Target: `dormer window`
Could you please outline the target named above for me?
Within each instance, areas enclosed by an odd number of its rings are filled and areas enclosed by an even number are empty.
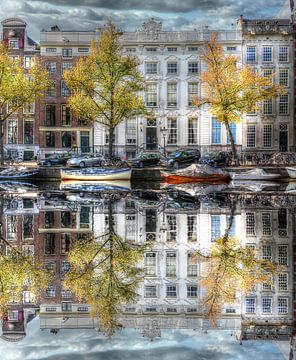
[[[9,39],[9,49],[19,49],[19,40],[17,39]]]

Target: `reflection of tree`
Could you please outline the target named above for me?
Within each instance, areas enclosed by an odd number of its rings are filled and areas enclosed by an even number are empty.
[[[108,214],[108,229],[103,235],[97,238],[92,238],[75,245],[71,250],[68,258],[71,265],[71,271],[67,274],[64,285],[72,290],[79,300],[86,301],[91,307],[91,315],[99,318],[102,329],[108,336],[112,336],[117,327],[121,326],[117,318],[119,311],[120,305],[134,301],[137,295],[136,291],[143,274],[141,268],[137,266],[142,258],[144,247],[140,247],[135,244],[124,240],[115,233],[113,225],[112,208],[112,203],[109,201]]]
[[[203,299],[203,304],[205,307],[207,316],[215,322],[216,316],[221,313],[223,304],[229,303],[230,304],[235,302],[235,295],[238,290],[244,293],[251,291],[254,286],[263,282],[270,283],[271,279],[271,275],[277,271],[277,267],[275,263],[258,258],[255,250],[249,247],[243,247],[238,238],[228,236],[233,222],[235,207],[233,205],[227,228],[223,237],[219,238],[211,247],[209,254],[196,253],[196,258],[205,263],[205,267],[203,277],[199,283],[204,287],[206,294]]]

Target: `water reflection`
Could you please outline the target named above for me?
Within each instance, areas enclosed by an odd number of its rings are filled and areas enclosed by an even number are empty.
[[[111,336],[118,327],[134,328],[150,339],[160,336],[164,329],[232,329],[239,339],[256,338],[288,338],[293,330],[293,280],[292,276],[293,254],[293,238],[296,197],[278,192],[238,193],[223,188],[213,191],[184,195],[183,189],[171,188],[158,191],[144,191],[84,193],[64,193],[56,191],[3,192],[1,196],[1,300],[3,323],[3,336],[7,339],[20,339],[25,335],[27,322],[39,312],[40,328],[56,333],[62,329],[97,329]],[[214,300],[211,312],[210,299]]]

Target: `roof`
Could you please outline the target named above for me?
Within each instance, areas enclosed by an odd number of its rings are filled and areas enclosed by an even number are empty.
[[[6,19],[1,22],[2,26],[26,26],[27,24],[26,22],[19,18],[10,18]]]

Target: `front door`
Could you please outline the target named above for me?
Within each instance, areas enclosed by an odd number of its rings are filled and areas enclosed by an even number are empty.
[[[280,124],[279,137],[279,150],[282,152],[284,152],[288,151],[288,125],[286,124]]]
[[[157,149],[157,128],[155,127],[147,127],[146,130],[146,148],[149,150],[153,150]]]
[[[89,153],[90,151],[90,136],[88,131],[81,131],[80,135],[81,153]]]

